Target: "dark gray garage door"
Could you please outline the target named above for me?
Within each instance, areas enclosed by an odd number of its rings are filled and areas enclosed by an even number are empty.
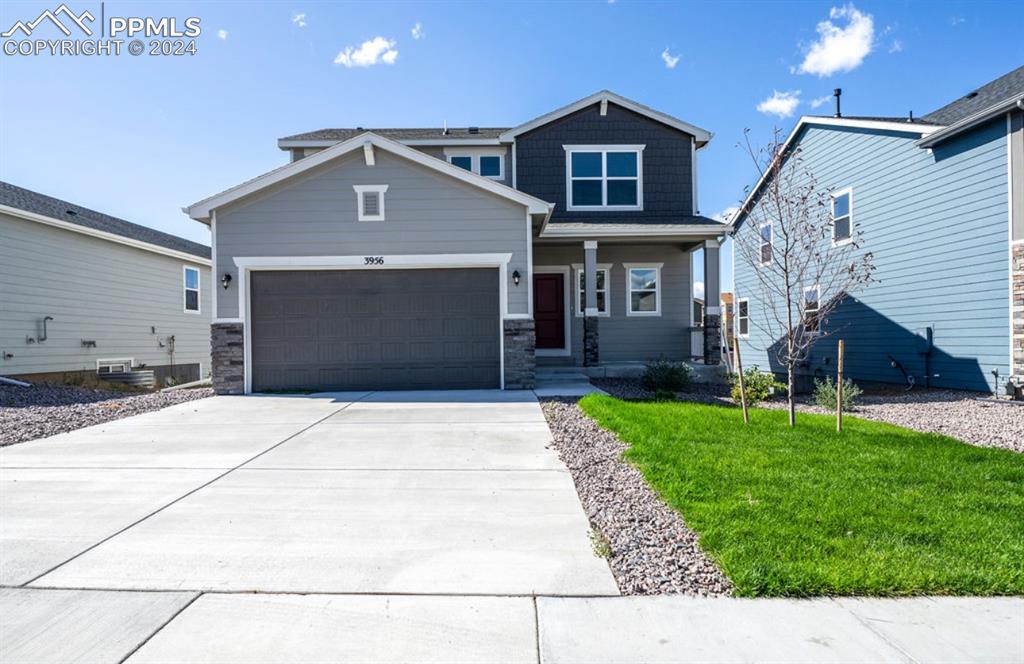
[[[254,391],[284,389],[349,390],[499,388],[499,298],[497,269],[381,270],[292,271],[258,271],[251,274],[251,303],[253,386]]]

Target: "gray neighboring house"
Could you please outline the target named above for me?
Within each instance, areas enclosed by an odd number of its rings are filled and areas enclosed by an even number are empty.
[[[61,379],[67,374],[117,373],[129,369],[153,369],[158,385],[193,381],[208,374],[210,365],[209,327],[211,306],[210,251],[208,247],[0,181],[0,375],[36,380]]]
[[[705,251],[705,291],[712,302],[718,302],[719,240],[728,227],[698,213],[696,156],[712,137],[708,131],[605,90],[513,128],[409,129],[326,129],[279,139],[277,147],[290,153],[288,164],[183,209],[190,217],[211,227],[216,282],[212,332],[214,386],[220,394],[289,389],[533,388],[537,365],[600,367],[665,357],[719,363],[719,307],[708,307],[700,336],[694,337],[691,254]]]

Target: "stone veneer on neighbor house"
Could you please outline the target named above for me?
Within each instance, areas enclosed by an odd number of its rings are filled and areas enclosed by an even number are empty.
[[[535,349],[535,324],[533,319],[505,319],[503,323],[504,345],[504,383],[505,389],[533,389],[535,385],[536,366]]]
[[[216,323],[211,326],[212,385],[217,394],[244,394],[244,325],[240,323]]]
[[[1012,374],[1018,386],[1024,386],[1024,242],[1019,242],[1012,246],[1012,312]]]

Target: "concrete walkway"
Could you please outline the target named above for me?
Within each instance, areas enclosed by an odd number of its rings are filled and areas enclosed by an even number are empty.
[[[1020,599],[787,602],[674,598],[621,598],[605,562],[590,550],[588,524],[567,471],[548,446],[551,434],[531,393],[448,392],[444,393],[376,393],[212,398],[0,450],[0,662],[29,662],[526,661],[530,662],[657,661],[1024,661],[1024,601]]]

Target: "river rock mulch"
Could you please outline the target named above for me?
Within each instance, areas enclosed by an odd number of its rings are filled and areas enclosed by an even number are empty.
[[[1024,453],[1024,403],[996,400],[970,392],[934,389],[930,390],[889,390],[863,395],[852,415],[859,417],[885,422],[917,431],[943,434],[977,446],[1002,448]],[[653,397],[653,393],[643,388],[638,379],[593,379],[592,383],[616,397],[627,399],[644,399]],[[677,393],[678,399],[735,406],[724,386],[694,385],[689,391]],[[825,414],[832,413],[811,403],[807,397],[801,397],[797,405],[798,411]],[[786,408],[785,400],[773,400],[758,405],[765,408]]]
[[[50,436],[97,424],[164,408],[168,406],[213,396],[213,390],[209,388],[187,389],[154,393],[120,392],[59,385],[39,384],[26,388],[0,384],[0,447]]]
[[[626,595],[679,594],[705,596],[730,595],[731,583],[701,548],[696,534],[687,527],[682,517],[655,494],[639,471],[621,458],[626,445],[614,434],[601,428],[581,411],[575,399],[552,399],[542,400],[542,407],[553,435],[555,448],[570,471],[583,506],[593,527],[607,545],[607,560],[621,592]]]

